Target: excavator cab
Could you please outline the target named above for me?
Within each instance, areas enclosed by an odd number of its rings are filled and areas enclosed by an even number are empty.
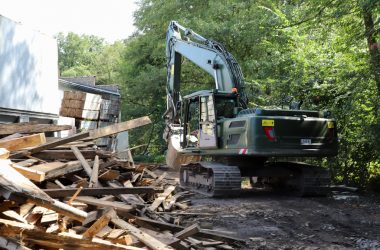
[[[229,93],[219,93],[216,91],[199,91],[184,97],[183,106],[184,111],[182,115],[183,127],[183,131],[182,148],[218,149],[218,137],[217,139],[218,131],[217,132],[218,124],[225,119],[230,119],[236,117],[239,110],[237,98],[237,95]]]

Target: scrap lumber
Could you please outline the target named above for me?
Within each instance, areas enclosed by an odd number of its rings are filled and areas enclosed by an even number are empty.
[[[53,199],[40,189],[28,179],[11,167],[11,162],[8,160],[0,160],[0,187],[3,196],[7,199],[22,198],[26,198],[30,202],[44,207],[53,210],[76,220],[82,221],[86,218],[87,214],[86,212],[80,210]]]
[[[5,148],[10,151],[14,151],[24,149],[29,147],[33,147],[41,145],[45,143],[46,143],[45,133],[38,133],[40,134],[35,134],[18,138],[11,139],[5,140],[0,141],[0,146],[1,148]]]
[[[181,239],[184,239],[190,236],[192,236],[200,231],[200,228],[198,224],[196,223],[192,225],[175,234],[174,237]]]
[[[135,219],[135,220],[136,225],[141,225],[150,224],[161,229],[162,230],[169,230],[174,232],[178,232],[184,230],[185,228],[181,226],[176,225],[160,221],[154,220],[148,218],[135,216],[131,216],[128,218]],[[201,229],[199,232],[192,236],[210,239],[217,240],[225,241],[235,243],[233,242],[238,242],[245,243],[245,240],[230,236],[222,234],[216,231],[206,230]]]
[[[41,171],[32,169],[30,168],[24,167],[14,163],[11,163],[11,166],[20,173],[27,178],[33,181],[37,182],[41,182],[45,180],[45,173]]]
[[[148,234],[143,232],[136,227],[119,218],[113,218],[112,217],[111,222],[118,227],[126,230],[140,241],[146,245],[151,249],[156,250],[167,250],[174,249],[164,244],[158,240]]]
[[[98,186],[98,182],[99,166],[99,157],[97,156],[95,156],[94,162],[92,170],[90,177],[90,181],[89,185],[90,189],[92,187],[96,187]]]
[[[128,130],[138,127],[146,125],[151,123],[151,121],[147,115],[143,117],[131,120],[124,122],[118,123],[108,126],[101,128],[95,129],[91,131],[90,132],[90,137],[91,139],[95,139],[115,134]]]
[[[81,195],[84,196],[88,196],[109,195],[132,194],[154,193],[158,193],[163,191],[162,189],[148,186],[146,187],[122,187],[117,186],[113,187],[90,188],[83,188],[81,191]],[[65,189],[59,189],[61,188],[53,189],[41,189],[50,196],[54,198],[61,198],[70,196],[74,194],[77,190],[77,188],[71,188],[65,187]]]
[[[17,162],[18,167],[19,166],[26,167],[29,167],[38,162],[39,162],[38,160],[34,159],[28,159],[23,161]]]
[[[109,181],[118,179],[120,176],[120,171],[114,170],[112,169],[108,169],[110,170],[107,170],[101,174],[99,175],[98,179],[106,181]]]
[[[4,148],[0,148],[0,159],[7,159],[9,157],[10,153],[7,149]]]
[[[33,154],[49,149],[53,148],[57,146],[61,145],[74,141],[82,139],[88,137],[90,133],[87,130],[86,132],[82,132],[65,138],[60,139],[56,141],[46,143],[36,147],[32,148],[28,150],[24,150],[23,152],[16,153],[11,155],[12,158],[16,158],[21,157],[28,154]]]
[[[118,195],[118,198],[123,201],[129,204],[133,205],[144,204],[144,200],[140,199],[142,198],[136,194],[124,193]],[[113,188],[123,188],[120,183],[114,182],[108,182],[107,184]],[[140,188],[138,187],[134,187],[131,185],[129,186],[124,187],[127,188],[132,188],[130,189]],[[155,190],[157,190],[156,188]]]
[[[122,202],[116,202],[100,200],[92,197],[86,196],[78,196],[76,199],[76,201],[82,202],[86,204],[91,205],[102,208],[112,208],[116,210],[116,211],[125,212],[130,212],[136,209],[134,208],[136,207],[129,205],[128,205]]]
[[[158,196],[150,206],[148,209],[151,211],[155,211],[169,195],[175,190],[175,186],[170,185],[170,186],[166,188],[164,192]]]
[[[86,249],[99,250],[109,249],[116,250],[120,250],[124,249],[129,250],[142,250],[142,248],[135,247],[122,245],[118,244],[114,244],[109,241],[103,240],[96,238],[87,239],[80,235],[73,234],[67,233],[58,233],[60,234],[47,233],[41,230],[37,227],[33,225],[11,221],[9,220],[0,219],[0,235],[7,237],[14,237],[46,247],[60,249],[69,249],[88,250]]]
[[[91,176],[91,174],[92,170],[90,166],[83,156],[79,149],[77,147],[73,146],[71,146],[71,149],[77,158],[81,163],[85,171],[90,178]]]
[[[15,133],[4,137],[0,139],[0,141],[5,141],[11,139],[22,137],[23,135],[19,133]]]
[[[83,169],[82,164],[78,161],[69,161],[71,162],[67,162],[65,166],[61,168],[52,170],[45,173],[45,180],[48,180],[56,178],[67,174],[77,172],[82,170]]]
[[[17,133],[24,134],[40,133],[49,132],[54,132],[59,131],[68,130],[72,129],[72,126],[68,125],[43,124],[29,123],[12,123],[8,124],[0,124],[0,135],[9,135]]]
[[[111,218],[116,216],[116,214],[115,210],[111,209],[109,209],[98,219],[97,219],[95,223],[94,223],[83,233],[83,237],[87,238],[95,236],[101,229],[107,225],[111,219]]]
[[[61,162],[57,161],[52,162],[44,163],[32,166],[29,168],[38,171],[40,171],[46,173],[63,168],[68,164],[66,163]]]

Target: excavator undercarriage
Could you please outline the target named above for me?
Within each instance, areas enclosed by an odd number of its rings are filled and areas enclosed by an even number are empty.
[[[318,166],[310,165],[304,163],[290,162],[272,162],[260,167],[251,167],[256,170],[256,176],[248,176],[251,180],[252,189],[258,186],[261,190],[264,187],[277,191],[289,193],[299,196],[326,196],[329,190],[330,180],[329,174],[327,170]],[[194,162],[186,165],[182,165],[179,170],[180,176],[180,184],[182,187],[210,197],[238,196],[240,194],[242,177],[239,167],[235,166],[230,166],[215,162]],[[255,184],[252,180],[253,177],[257,180]]]

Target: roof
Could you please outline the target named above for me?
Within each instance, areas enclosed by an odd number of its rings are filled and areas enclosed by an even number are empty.
[[[60,78],[59,81],[59,86],[68,89],[81,91],[94,94],[107,95],[111,95],[120,97],[119,89],[117,85],[91,85],[73,82]]]

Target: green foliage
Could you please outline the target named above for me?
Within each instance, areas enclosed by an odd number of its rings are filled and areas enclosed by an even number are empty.
[[[66,35],[59,33],[57,37],[59,48],[59,67],[61,76],[90,76],[94,75],[97,76],[97,84],[109,84],[117,83],[121,80],[119,76],[118,71],[122,62],[122,54],[125,48],[125,44],[119,41],[110,45],[105,43],[104,39],[95,36],[79,35],[70,32]]]

